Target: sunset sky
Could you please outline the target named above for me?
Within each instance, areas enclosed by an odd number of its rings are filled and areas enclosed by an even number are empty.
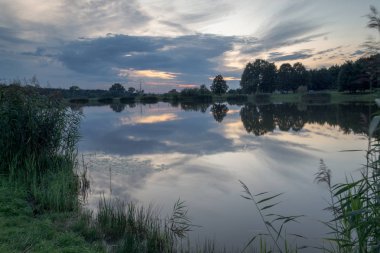
[[[222,74],[232,88],[237,88],[245,63],[260,58],[275,62],[278,67],[285,62],[302,62],[309,68],[317,68],[355,59],[363,54],[362,43],[370,37],[379,35],[366,27],[370,4],[380,9],[379,0],[325,0],[311,1],[281,0],[217,0],[213,1],[197,0],[186,1],[182,0],[171,1],[165,0],[32,0],[0,0],[0,80],[8,82],[14,79],[24,80],[36,75],[43,87],[49,86],[66,88],[72,85],[93,89],[108,89],[112,83],[119,82],[126,87],[138,87],[140,80],[146,92],[165,92],[173,88],[178,89],[204,84],[209,85],[215,75]]]

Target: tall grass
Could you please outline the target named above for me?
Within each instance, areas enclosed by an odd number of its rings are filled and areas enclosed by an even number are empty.
[[[76,156],[76,144],[79,137],[78,130],[80,119],[80,115],[67,107],[56,97],[41,96],[32,88],[11,85],[0,89],[0,173],[16,185],[26,186],[32,198],[36,200],[40,207],[59,211],[72,210],[77,207],[77,194],[78,180],[73,170]]]
[[[147,208],[142,206],[138,206],[134,203],[126,203],[117,199],[106,199],[103,197],[99,202],[97,213],[94,215],[89,211],[81,213],[77,229],[90,240],[104,240],[109,252],[190,252],[190,245],[185,251],[181,243],[192,226],[187,215],[187,209],[183,202],[179,200],[174,204],[171,216],[165,219],[160,218],[157,211],[151,206]]]
[[[360,252],[380,252],[380,154],[380,142],[378,138],[371,138],[377,128],[379,123],[378,116],[374,116],[369,128],[369,142],[368,149],[366,153],[366,163],[361,170],[358,177],[347,178],[345,182],[332,185],[331,180],[331,172],[321,159],[319,171],[316,175],[316,181],[320,183],[326,183],[330,192],[331,201],[327,209],[331,212],[334,218],[332,220],[325,223],[332,231],[331,236],[327,239],[331,242],[331,247],[323,250],[330,252]]]
[[[291,222],[298,222],[298,219],[304,215],[298,215],[286,216],[269,212],[272,208],[278,205],[281,201],[277,201],[278,197],[282,195],[282,193],[271,195],[267,192],[262,192],[255,194],[253,194],[246,184],[239,180],[240,183],[243,189],[243,193],[242,197],[252,202],[257,210],[266,229],[266,233],[254,234],[242,251],[243,253],[257,241],[260,240],[260,243],[255,245],[254,248],[259,250],[259,252],[277,252],[284,253],[297,252],[301,249],[308,248],[305,246],[298,247],[297,245],[293,246],[289,245],[287,236],[294,236],[300,238],[305,238],[301,235],[295,234],[287,234],[285,230],[286,225]],[[265,239],[269,237],[270,238],[269,242]]]

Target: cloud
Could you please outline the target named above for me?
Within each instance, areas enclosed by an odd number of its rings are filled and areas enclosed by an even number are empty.
[[[259,30],[257,37],[258,39],[255,41],[242,45],[240,52],[242,54],[254,56],[259,55],[266,52],[270,52],[284,47],[297,45],[310,42],[325,36],[329,33],[327,32],[321,32],[322,22],[317,19],[312,19],[308,18],[308,9],[309,7],[303,0],[286,6],[279,11],[265,22]],[[305,54],[303,55],[299,55],[301,58],[309,56]],[[289,56],[289,58],[297,58],[296,54],[293,56]]]
[[[352,56],[360,56],[364,54],[365,54],[365,52],[361,50],[357,50],[350,55]]]
[[[306,59],[314,56],[311,49],[305,49],[303,50],[302,50],[290,53],[291,54],[286,54],[277,52],[273,52],[269,54],[268,60],[271,61],[279,62],[284,61],[290,61]]]
[[[110,75],[114,77],[118,75],[127,77],[130,74],[141,77],[164,79],[174,79],[180,74],[187,77],[193,76],[194,80],[189,81],[197,81],[214,71],[218,64],[214,59],[221,56],[225,52],[232,49],[234,43],[240,40],[238,37],[197,34],[198,35],[191,35],[172,37],[135,36],[119,35],[113,35],[91,39],[89,38],[70,42],[57,50],[61,51],[56,55],[56,59],[69,69],[80,74],[91,75]]]
[[[325,50],[319,51],[315,53],[316,55],[329,53],[333,52],[342,48],[342,46],[337,46],[339,47],[330,48]]]
[[[140,70],[126,69],[122,69],[120,70],[119,71],[119,76],[125,77],[132,76],[138,78],[154,78],[167,80],[171,80],[176,78],[178,74],[179,73],[166,72],[162,71],[150,70]]]

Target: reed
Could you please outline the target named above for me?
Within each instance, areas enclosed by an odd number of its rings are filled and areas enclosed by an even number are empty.
[[[16,186],[26,186],[31,197],[37,202],[39,207],[58,211],[74,210],[77,206],[77,196],[78,182],[73,170],[76,157],[76,144],[79,137],[78,130],[80,119],[80,115],[67,107],[56,97],[48,97],[40,95],[32,88],[11,85],[0,89],[0,161],[0,173]]]
[[[319,183],[326,183],[329,189],[331,201],[326,209],[331,212],[334,218],[332,220],[324,223],[332,230],[331,236],[327,238],[330,243],[330,248],[323,248],[327,252],[380,252],[380,153],[380,142],[378,137],[372,138],[374,132],[377,130],[379,122],[379,116],[375,116],[372,120],[369,129],[369,140],[368,149],[366,152],[366,163],[361,170],[358,177],[346,178],[346,182],[331,185],[331,172],[321,159],[319,171],[316,175],[316,181]]]

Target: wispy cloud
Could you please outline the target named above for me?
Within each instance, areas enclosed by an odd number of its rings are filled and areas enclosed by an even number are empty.
[[[311,49],[305,49],[303,50],[302,50],[294,52],[287,54],[283,53],[275,52],[270,53],[268,59],[270,61],[280,62],[285,61],[290,61],[306,59],[312,57],[313,57],[313,50]]]

